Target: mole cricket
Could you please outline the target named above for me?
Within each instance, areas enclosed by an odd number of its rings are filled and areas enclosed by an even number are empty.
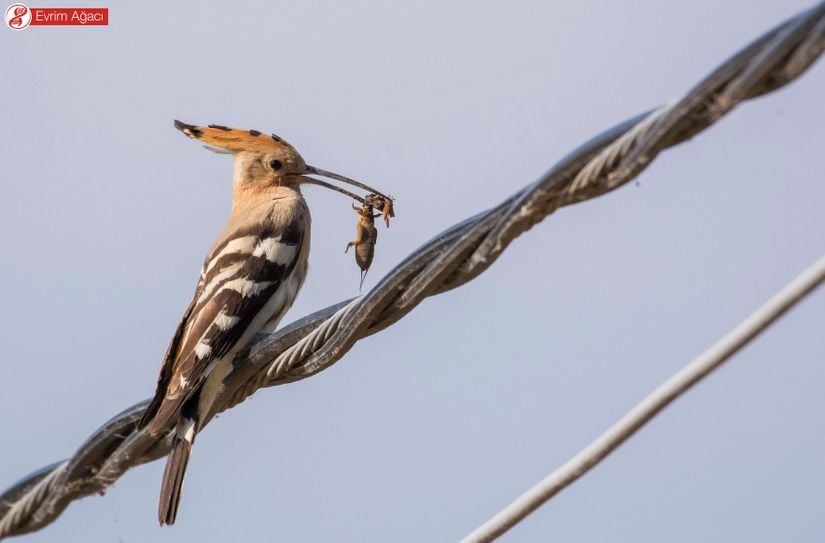
[[[355,247],[354,253],[356,262],[361,270],[361,278],[359,289],[362,288],[364,280],[373,260],[375,247],[377,240],[377,231],[374,220],[379,217],[383,216],[386,227],[389,228],[389,220],[394,216],[394,207],[392,197],[372,193],[363,199],[361,208],[352,204],[352,208],[358,215],[356,226],[356,238],[348,243],[345,250],[345,254],[351,247]],[[380,209],[380,213],[375,213],[375,209]]]

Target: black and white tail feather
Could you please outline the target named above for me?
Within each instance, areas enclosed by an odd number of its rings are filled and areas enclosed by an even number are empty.
[[[177,425],[175,436],[173,437],[172,446],[164,471],[158,509],[158,517],[161,524],[171,525],[175,523],[185,474],[188,464],[196,433],[196,421],[182,416]]]

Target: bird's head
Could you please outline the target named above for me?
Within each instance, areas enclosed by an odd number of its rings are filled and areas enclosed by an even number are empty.
[[[337,180],[363,189],[380,196],[384,195],[367,185],[341,175],[308,165],[294,147],[275,134],[268,134],[253,130],[238,129],[212,124],[205,126],[190,125],[175,119],[174,126],[190,138],[201,141],[209,149],[217,153],[234,155],[234,177],[237,190],[254,192],[274,186],[291,186],[296,187],[301,184],[315,184],[343,193],[363,203],[364,198],[342,188],[308,176],[315,175]]]

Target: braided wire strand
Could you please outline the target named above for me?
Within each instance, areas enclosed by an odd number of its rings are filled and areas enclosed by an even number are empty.
[[[274,382],[297,364],[319,349],[337,330],[342,320],[348,317],[358,303],[357,299],[335,313],[315,330],[279,355],[268,367],[263,374],[266,378],[266,382]]]
[[[64,473],[70,461],[65,460],[49,468],[32,482],[27,490],[25,495],[27,499],[22,499],[14,502],[2,500],[8,504],[8,508],[0,521],[0,533],[7,533],[32,515],[36,507],[40,505],[48,494],[54,491],[55,484]]]
[[[676,102],[635,117],[600,134],[559,161],[548,173],[496,206],[446,230],[412,253],[365,295],[330,306],[267,335],[256,336],[248,350],[238,356],[212,412],[203,423],[207,424],[215,414],[241,403],[260,388],[284,384],[308,377],[333,365],[358,341],[394,324],[426,298],[461,286],[487,269],[513,239],[561,207],[600,196],[635,178],[661,150],[675,145],[706,129],[739,103],[774,90],[799,77],[825,50],[825,1],[775,27],[731,57]],[[143,400],[112,418],[88,439],[72,457],[27,476],[0,495],[0,539],[37,530],[53,522],[72,501],[104,490],[130,468],[162,457],[169,452],[169,435],[152,439],[135,427],[148,402]]]

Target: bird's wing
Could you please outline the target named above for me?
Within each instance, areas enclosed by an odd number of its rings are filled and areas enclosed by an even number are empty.
[[[282,287],[297,263],[304,240],[304,230],[297,220],[283,227],[265,226],[235,232],[213,249],[207,259],[187,317],[178,329],[172,343],[175,347],[176,355],[167,357],[163,364],[155,399],[157,407],[151,418],[149,429],[151,435],[161,431],[177,414],[183,404],[198,388],[210,370],[210,365],[229,353],[242,339],[246,340],[273,315],[278,313],[292,300]]]
[[[201,289],[203,282],[203,276],[197,287],[195,296],[190,303],[177,327],[173,337],[168,347],[161,366],[157,382],[156,391],[155,395],[147,407],[137,427],[142,428],[148,424],[155,415],[165,395],[165,392],[171,379],[174,364],[182,337],[198,295],[197,292]]]

